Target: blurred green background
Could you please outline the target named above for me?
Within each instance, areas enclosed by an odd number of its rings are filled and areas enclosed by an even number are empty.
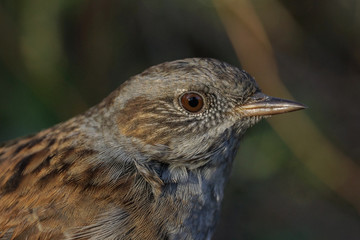
[[[141,0],[88,0],[0,0],[0,141],[7,140],[41,130],[82,112],[102,99],[129,77],[154,64],[187,57],[208,57],[217,58],[238,66],[243,64],[237,57],[227,31],[242,27],[229,24],[226,29],[213,2],[209,0]],[[360,110],[360,0],[301,1],[291,0],[254,0],[247,2],[255,11],[269,39],[276,61],[280,78],[295,99],[309,106],[306,113],[316,125],[317,129],[331,142],[331,151],[314,146],[313,153],[340,151],[357,167],[360,159],[359,134]],[[292,149],[307,139],[289,143],[280,138],[266,120],[248,131],[241,145],[226,192],[221,218],[214,239],[256,239],[263,240],[278,239],[360,239],[360,216],[357,199],[351,201],[336,191],[297,157],[293,154]],[[354,194],[360,192],[360,188],[349,188]],[[339,178],[335,173],[331,178]],[[325,163],[320,168],[327,168]],[[256,78],[256,72],[251,72]]]

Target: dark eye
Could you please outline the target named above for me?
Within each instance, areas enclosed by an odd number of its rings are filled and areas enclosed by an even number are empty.
[[[204,105],[204,101],[202,96],[198,93],[194,92],[187,92],[180,96],[180,103],[183,108],[188,111],[194,113],[198,112],[202,109]]]

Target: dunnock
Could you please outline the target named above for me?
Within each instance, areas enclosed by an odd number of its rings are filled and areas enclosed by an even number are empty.
[[[0,146],[0,239],[150,239],[190,239],[197,240],[210,239],[217,221],[225,183],[229,176],[232,163],[242,136],[248,128],[267,116],[302,109],[303,105],[295,102],[269,97],[262,93],[253,78],[244,71],[218,60],[194,58],[164,63],[150,68],[127,81],[100,103],[78,116],[31,136],[7,142]]]

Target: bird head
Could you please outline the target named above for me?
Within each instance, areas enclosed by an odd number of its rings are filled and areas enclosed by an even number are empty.
[[[237,146],[238,141],[247,129],[264,117],[297,110],[304,108],[304,105],[294,102],[270,97],[262,93],[255,81],[248,73],[228,64],[214,59],[193,58],[164,63],[150,68],[129,80],[105,100],[105,103],[111,107],[112,111],[106,111],[111,113],[108,117],[115,121],[112,125],[117,127],[110,131],[117,132],[120,138],[136,148],[144,156],[171,164],[195,168],[204,165],[212,155],[220,152],[233,151]]]

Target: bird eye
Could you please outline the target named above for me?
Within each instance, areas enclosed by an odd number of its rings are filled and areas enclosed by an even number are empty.
[[[204,104],[204,100],[202,96],[198,93],[194,92],[188,92],[181,95],[179,101],[180,99],[180,105],[186,110],[193,113],[199,112],[203,108]]]

